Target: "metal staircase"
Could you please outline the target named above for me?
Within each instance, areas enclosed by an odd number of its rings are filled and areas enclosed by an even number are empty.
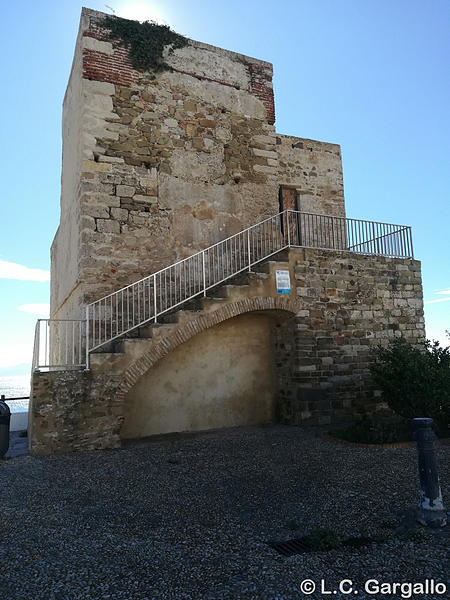
[[[206,296],[208,291],[242,272],[251,271],[253,266],[285,249],[293,247],[302,247],[401,258],[413,258],[411,228],[406,226],[286,210],[260,222],[226,239],[102,298],[86,306],[84,319],[39,319],[36,327],[32,370],[49,369],[53,370],[88,368],[91,354],[107,349],[113,342],[148,324],[157,322],[161,317],[199,296]]]

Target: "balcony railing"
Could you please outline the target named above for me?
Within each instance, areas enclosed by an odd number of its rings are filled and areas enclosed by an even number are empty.
[[[145,324],[157,321],[159,316],[172,310],[199,295],[205,295],[209,289],[225,281],[286,248],[301,247],[407,259],[413,257],[411,228],[407,226],[286,210],[246,229],[214,245],[98,300],[86,306],[85,319],[75,320],[39,320],[37,324],[33,365],[34,369],[48,368],[52,369],[88,367],[91,352]]]
[[[55,370],[78,369],[86,367],[86,319],[38,319],[36,323],[32,367],[33,370]]]

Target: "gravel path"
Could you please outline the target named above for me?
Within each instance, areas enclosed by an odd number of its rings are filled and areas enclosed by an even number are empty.
[[[315,430],[278,425],[265,427],[246,427],[188,436],[173,436],[112,451],[87,452],[47,458],[19,457],[0,463],[0,600],[177,599],[275,599],[330,598],[320,593],[304,594],[299,586],[304,579],[325,580],[330,590],[342,579],[352,579],[359,598],[403,598],[402,594],[372,596],[364,591],[364,582],[370,578],[385,582],[415,582],[433,578],[450,586],[450,528],[429,532],[407,530],[400,538],[393,533],[397,523],[409,523],[400,516],[414,507],[417,497],[415,448],[381,450],[350,447],[328,439],[319,438]],[[320,527],[334,530],[341,536],[380,534],[388,540],[355,550],[341,549],[284,558],[266,544],[271,540],[288,540]],[[438,448],[444,497],[450,502],[450,445]],[[448,599],[450,594],[436,594],[414,595],[414,599]],[[332,598],[352,598],[339,592]]]

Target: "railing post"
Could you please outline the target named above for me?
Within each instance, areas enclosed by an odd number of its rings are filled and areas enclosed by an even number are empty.
[[[288,244],[288,248],[290,248],[290,234],[289,217],[289,210],[286,210],[286,214],[287,232]]]
[[[410,227],[408,228],[409,232],[410,250],[411,255],[411,259],[414,259],[413,243],[412,236],[412,228]]]
[[[85,344],[86,346],[85,350],[86,354],[86,369],[89,369],[89,305],[87,305],[85,309],[86,323],[86,332],[85,334],[86,340]]]
[[[251,255],[250,236],[250,229],[247,229],[247,242],[248,260],[248,271],[251,272]]]
[[[205,258],[205,253],[206,252],[202,251],[202,265],[203,285],[203,296],[206,297],[206,277]]]
[[[157,298],[156,279],[156,275],[157,274],[153,275],[153,289],[154,309],[154,321],[156,324],[157,320]]]
[[[39,369],[40,357],[40,327],[41,319],[38,319],[37,322],[36,332],[35,339],[36,346],[35,351],[35,363],[33,366],[33,372],[35,369]]]

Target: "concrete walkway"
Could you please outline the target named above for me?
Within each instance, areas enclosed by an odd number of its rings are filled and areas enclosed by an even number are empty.
[[[21,437],[20,434],[21,432],[16,431],[14,432],[10,432],[10,438],[9,449],[5,457],[14,458],[20,456],[29,454],[28,445],[28,437]]]

